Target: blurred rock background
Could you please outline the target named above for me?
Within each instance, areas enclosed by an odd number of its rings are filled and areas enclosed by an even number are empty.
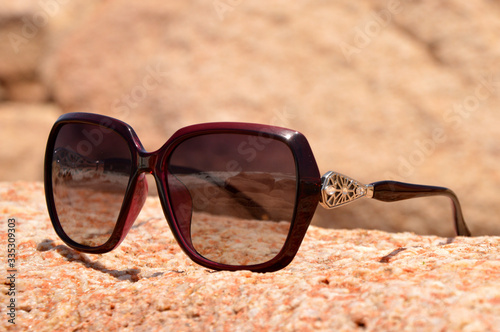
[[[280,125],[301,131],[309,139],[321,171],[336,170],[365,183],[385,179],[451,187],[460,198],[466,218],[474,234],[500,235],[499,205],[500,119],[500,1],[419,1],[401,0],[379,1],[324,1],[320,0],[274,1],[219,0],[166,2],[158,0],[19,0],[14,2],[2,0],[0,10],[0,181],[41,180],[44,149],[50,127],[61,113],[76,111],[94,112],[116,117],[132,125],[148,150],[157,149],[180,127],[195,123],[218,121],[243,121]],[[392,231],[412,231],[424,234],[452,235],[452,216],[448,201],[444,197],[387,204],[366,200],[332,212],[319,209],[314,222],[322,226],[340,228],[374,228]]]

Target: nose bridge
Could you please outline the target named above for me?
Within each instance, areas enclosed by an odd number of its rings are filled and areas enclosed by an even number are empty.
[[[157,159],[157,154],[144,152],[140,152],[138,156],[138,165],[137,165],[140,172],[147,172],[151,174],[153,173],[156,165]]]

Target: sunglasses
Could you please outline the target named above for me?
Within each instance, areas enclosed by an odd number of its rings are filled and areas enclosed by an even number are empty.
[[[282,269],[292,261],[298,250],[318,204],[329,209],[345,205],[363,197],[389,202],[414,198],[440,195],[449,197],[453,204],[455,228],[458,235],[470,236],[456,195],[448,188],[384,181],[366,185],[339,173],[329,172],[321,177],[314,157],[306,138],[298,131],[266,125],[242,123],[213,123],[193,125],[179,130],[157,152],[146,152],[134,131],[128,124],[113,118],[90,113],[68,113],[58,119],[51,130],[46,148],[44,177],[46,201],[53,226],[59,237],[70,247],[81,252],[99,254],[113,250],[123,241],[139,213],[147,197],[148,187],[145,174],[153,174],[163,210],[174,236],[182,249],[195,262],[213,270],[245,270],[268,272]]]

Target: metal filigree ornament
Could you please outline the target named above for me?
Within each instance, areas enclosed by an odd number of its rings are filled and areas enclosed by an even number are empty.
[[[321,203],[323,207],[331,209],[350,203],[362,197],[373,198],[373,185],[365,185],[347,176],[331,171],[322,176]]]

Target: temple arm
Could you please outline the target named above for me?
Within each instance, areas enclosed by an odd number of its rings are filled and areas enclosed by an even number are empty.
[[[471,235],[464,220],[460,204],[456,195],[449,188],[404,183],[392,181],[381,181],[365,185],[346,176],[335,172],[328,172],[322,178],[321,203],[325,208],[335,208],[349,203],[362,197],[367,197],[382,201],[389,202],[421,197],[440,196],[445,196],[450,198],[453,204],[455,228],[457,235],[466,236]]]

